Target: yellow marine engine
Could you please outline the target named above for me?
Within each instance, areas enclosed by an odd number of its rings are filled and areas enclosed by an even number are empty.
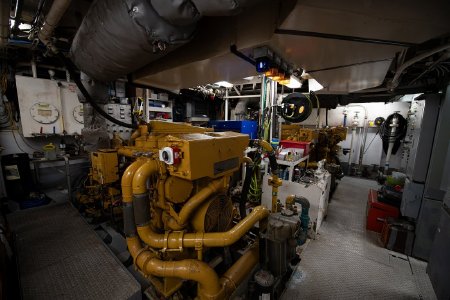
[[[153,297],[159,299],[228,299],[241,283],[250,279],[257,287],[264,286],[266,290],[288,273],[286,269],[295,254],[295,234],[300,229],[299,216],[284,216],[263,206],[255,206],[250,209],[248,215],[239,219],[230,197],[229,189],[231,177],[239,170],[244,158],[243,153],[249,143],[248,135],[232,132],[213,132],[209,129],[181,123],[170,123],[153,121],[140,127],[132,136],[129,145],[118,148],[115,153],[116,158],[111,158],[111,152],[93,153],[93,173],[97,181],[115,176],[109,168],[105,158],[114,163],[126,160],[128,165],[121,177],[121,187],[124,227],[128,248],[136,268],[149,280]],[[277,169],[275,156],[268,143],[262,143],[271,154],[273,177],[271,181],[274,191],[272,210],[276,209],[277,189],[281,182],[276,175]],[[270,265],[266,258],[281,254],[285,259]],[[259,253],[270,246],[272,252],[264,251],[263,264],[260,264]],[[258,275],[252,276],[259,269]]]

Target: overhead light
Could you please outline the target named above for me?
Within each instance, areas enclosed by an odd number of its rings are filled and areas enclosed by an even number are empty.
[[[21,30],[30,30],[32,26],[31,25],[31,24],[22,23],[17,27]]]
[[[309,90],[314,92],[319,90],[323,89],[323,86],[318,82],[314,79],[308,79],[309,89]]]
[[[248,80],[249,81],[253,80],[255,76],[251,76],[243,78],[244,80]]]
[[[233,84],[226,81],[218,81],[220,82],[216,82],[215,84],[226,88],[230,88],[233,87]]]
[[[300,88],[302,85],[301,81],[296,77],[297,76],[292,75],[287,79],[281,80],[279,83],[286,86],[287,87],[293,89]]]

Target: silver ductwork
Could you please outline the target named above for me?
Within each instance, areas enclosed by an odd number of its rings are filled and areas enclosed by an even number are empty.
[[[231,15],[239,12],[248,4],[257,0],[239,0],[214,1],[200,0],[195,1],[185,0],[97,0],[92,4],[79,29],[73,41],[71,49],[71,56],[75,65],[88,75],[96,80],[107,81],[113,80],[130,73],[163,56],[169,52],[190,41],[194,35],[197,22],[202,15]]]

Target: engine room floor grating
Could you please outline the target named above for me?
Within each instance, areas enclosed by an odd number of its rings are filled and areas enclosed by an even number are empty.
[[[70,203],[63,203],[17,212],[8,216],[10,226],[15,235],[21,288],[23,299],[141,299],[141,292],[139,284],[89,226]]]
[[[338,186],[329,205],[327,218],[323,224],[316,240],[312,240],[302,254],[302,260],[289,281],[282,299],[286,300],[295,299],[436,299],[434,292],[426,271],[426,263],[405,255],[390,251],[380,246],[377,240],[378,234],[365,230],[366,201],[369,189],[378,187],[376,182],[358,178],[344,177]]]

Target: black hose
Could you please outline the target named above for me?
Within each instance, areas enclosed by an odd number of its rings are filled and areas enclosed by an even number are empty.
[[[383,142],[383,149],[386,154],[387,152],[389,142],[394,141],[394,146],[391,153],[395,155],[400,145],[400,140],[404,138],[406,135],[407,124],[407,120],[401,115],[397,113],[394,113],[387,117],[387,118],[383,123],[380,128],[380,136]],[[392,135],[390,126],[392,122],[395,117],[397,118],[398,122],[398,126],[394,134]]]
[[[59,59],[63,62],[66,68],[69,72],[71,77],[76,84],[78,88],[86,99],[99,114],[106,119],[120,126],[128,128],[137,128],[137,125],[125,123],[114,118],[106,113],[92,98],[88,92],[83,85],[76,72],[75,71],[75,67],[73,63],[70,59],[66,58],[63,53],[59,52],[57,55]]]

